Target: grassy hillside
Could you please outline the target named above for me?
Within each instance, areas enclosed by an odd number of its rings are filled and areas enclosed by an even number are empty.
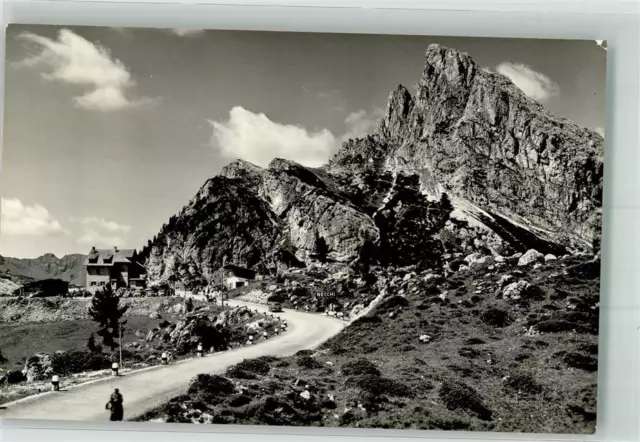
[[[389,297],[315,352],[304,351],[294,357],[281,359],[269,358],[246,362],[239,378],[232,369],[226,378],[204,377],[194,380],[189,395],[176,398],[139,419],[158,418],[174,422],[224,423],[478,430],[536,432],[593,431],[595,427],[599,275],[599,262],[591,262],[586,258],[575,257],[532,268],[507,265],[491,270],[469,270],[457,272],[447,278],[427,273],[398,272],[394,289],[397,295]],[[525,280],[531,284],[514,299],[505,299],[504,293],[509,284]],[[220,394],[227,382],[231,382],[233,394]]]

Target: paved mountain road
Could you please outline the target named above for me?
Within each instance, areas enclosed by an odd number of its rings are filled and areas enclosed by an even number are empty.
[[[237,364],[244,359],[268,355],[277,356],[289,356],[302,349],[312,349],[339,332],[345,326],[342,321],[323,315],[287,310],[277,314],[287,321],[288,329],[285,333],[258,343],[193,359],[175,362],[168,365],[133,371],[121,376],[104,379],[74,386],[65,391],[46,393],[5,404],[6,409],[0,409],[0,418],[11,418],[104,421],[109,419],[109,412],[104,407],[114,388],[119,388],[124,400],[125,420],[137,416],[150,409],[177,395],[185,393],[191,379],[199,373],[221,374],[230,366]],[[231,300],[227,302],[234,306],[245,305],[266,312],[266,306]]]

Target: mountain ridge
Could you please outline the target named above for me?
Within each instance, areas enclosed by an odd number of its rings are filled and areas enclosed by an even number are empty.
[[[425,64],[415,97],[402,84],[390,93],[385,114],[372,134],[346,141],[324,166],[311,168],[277,157],[265,169],[240,159],[225,166],[219,176],[211,179],[144,249],[151,280],[185,279],[211,282],[224,262],[232,262],[272,274],[292,263],[312,262],[317,240],[325,243],[327,260],[351,264],[370,258],[378,265],[387,254],[394,264],[432,266],[445,252],[507,254],[533,249],[559,255],[572,252],[598,253],[601,227],[603,138],[596,133],[549,112],[544,106],[528,97],[505,76],[481,69],[468,54],[433,44],[425,52]],[[233,188],[235,206],[226,204],[221,213],[213,206]],[[192,225],[194,233],[173,231],[180,224]],[[428,246],[433,252],[426,256],[410,245]],[[256,241],[247,233],[262,223]],[[402,247],[414,253],[401,259]]]
[[[85,281],[85,276],[83,264],[86,255],[76,253],[66,255],[60,258],[51,253],[46,253],[36,258],[16,258],[0,256],[0,274],[5,275],[17,280],[16,282],[22,282],[27,280],[60,279],[79,285],[84,285]]]

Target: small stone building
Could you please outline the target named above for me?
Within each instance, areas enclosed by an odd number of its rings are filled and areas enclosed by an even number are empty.
[[[257,276],[257,272],[249,269],[234,265],[227,265],[223,267],[224,275],[224,284],[227,289],[233,289],[238,288],[249,285],[252,281],[256,280]]]

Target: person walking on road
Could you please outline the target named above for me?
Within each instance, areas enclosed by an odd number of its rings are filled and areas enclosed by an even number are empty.
[[[110,410],[110,421],[122,421],[124,412],[123,411],[123,397],[118,388],[116,388],[110,397],[109,401],[106,405],[106,409]]]

